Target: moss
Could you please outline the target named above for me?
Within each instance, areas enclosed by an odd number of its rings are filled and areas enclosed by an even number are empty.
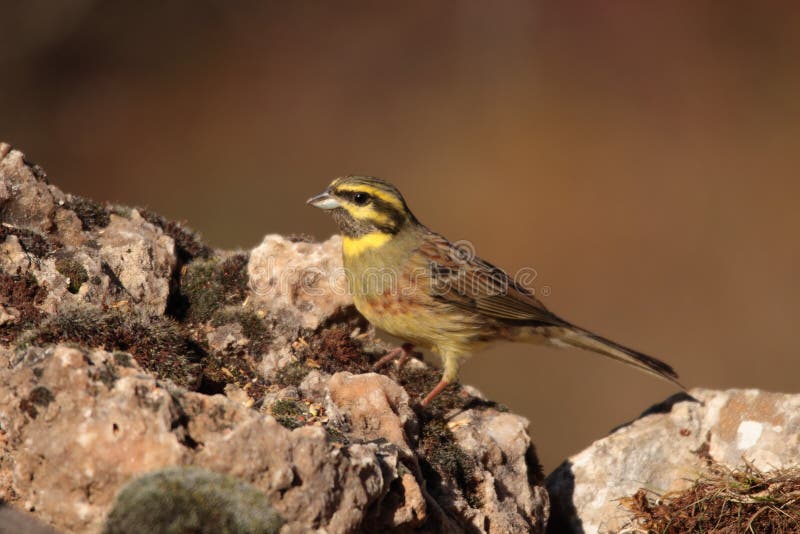
[[[20,346],[31,344],[38,345],[63,342],[73,342],[85,347],[102,347],[106,349],[129,352],[143,368],[156,374],[159,378],[172,380],[177,384],[191,389],[199,386],[201,370],[199,363],[205,353],[178,323],[161,316],[145,316],[117,311],[105,312],[86,306],[76,306],[48,319],[18,342]]]
[[[132,219],[132,208],[122,205],[111,205],[109,208],[110,213],[126,219]]]
[[[410,395],[420,400],[436,386],[441,378],[441,370],[430,368],[417,369],[406,366],[400,372],[399,382]],[[473,399],[463,394],[459,383],[452,383],[434,399],[427,409],[429,413],[438,415],[442,417],[451,409],[462,409],[468,406]]]
[[[0,243],[4,242],[7,236],[13,235],[16,236],[21,246],[25,252],[39,258],[43,257],[57,249],[60,245],[51,242],[44,236],[36,232],[22,228],[16,228],[4,225],[0,225]]]
[[[29,273],[22,274],[18,269],[17,274],[0,273],[0,304],[16,309],[20,315],[17,321],[0,329],[0,341],[8,343],[16,339],[20,332],[36,325],[46,316],[37,306],[43,302],[47,294],[46,290],[38,284],[37,280]]]
[[[113,359],[115,364],[120,366],[129,368],[134,366],[131,357],[129,353],[118,351],[113,352]]]
[[[189,532],[197,534],[227,533],[256,534],[278,534],[284,521],[274,510],[267,496],[252,486],[232,477],[192,467],[173,467],[142,476],[128,483],[119,493],[103,528],[103,534],[131,534],[143,532]]]
[[[87,231],[100,228],[104,228],[110,224],[110,212],[107,208],[92,200],[82,197],[74,195],[70,195],[69,200],[65,203],[64,207],[74,212],[81,221],[83,230]]]
[[[441,417],[422,416],[421,421],[421,427],[420,440],[418,448],[422,459],[421,466],[425,477],[429,482],[434,493],[443,493],[443,481],[454,482],[461,491],[470,506],[477,509],[482,506],[477,488],[477,480],[475,476],[476,465],[474,460],[465,453],[457,444],[453,435]]]
[[[770,532],[779,533],[800,532],[800,502],[797,497],[800,492],[800,469],[794,468],[763,472],[750,465],[738,470],[732,470],[719,464],[713,463],[708,466],[707,471],[686,490],[662,495],[657,499],[650,499],[646,490],[642,489],[622,503],[635,514],[632,525],[643,532],[674,533],[689,532]]]
[[[282,386],[299,386],[310,370],[303,361],[293,361],[278,370],[275,376],[275,383]]]
[[[240,387],[256,402],[261,401],[269,387],[258,371],[256,361],[250,355],[228,355],[217,353],[211,353],[203,359],[202,381],[198,391],[207,394],[224,394],[226,384],[233,384]]]
[[[146,209],[138,209],[140,215],[148,222],[161,229],[164,233],[172,238],[175,242],[176,254],[180,263],[184,264],[196,258],[208,259],[212,254],[212,250],[201,240],[197,234],[186,228],[180,223],[169,221],[160,215]]]
[[[63,257],[56,260],[55,266],[57,271],[68,279],[68,291],[74,294],[78,293],[83,283],[87,282],[89,278],[86,270],[81,263],[73,258]]]
[[[301,336],[303,342],[295,345],[295,357],[301,362],[313,362],[313,366],[319,368],[324,372],[331,373],[342,371],[347,371],[355,373],[362,373],[371,371],[372,366],[370,355],[364,350],[360,341],[349,336],[352,329],[351,325],[346,324],[328,325],[324,326],[312,333]]]
[[[279,400],[270,405],[270,413],[281,425],[290,430],[301,427],[305,425],[305,411],[302,405],[298,401],[290,400]]]
[[[248,340],[247,351],[259,361],[262,355],[266,352],[272,339],[271,329],[264,320],[260,317],[253,310],[245,308],[241,306],[229,306],[216,310],[211,317],[211,324],[216,327],[231,323],[238,323],[242,329],[242,333]]]
[[[102,382],[109,389],[113,388],[114,384],[119,377],[116,367],[111,362],[105,362],[98,366],[93,366],[89,368],[89,377],[94,380]]]
[[[218,258],[193,260],[188,266],[180,282],[180,292],[186,299],[188,307],[186,316],[197,321],[205,321],[211,319],[215,311],[223,307],[242,303],[247,295],[248,276],[246,271],[247,259],[246,255],[235,255],[221,262]]]

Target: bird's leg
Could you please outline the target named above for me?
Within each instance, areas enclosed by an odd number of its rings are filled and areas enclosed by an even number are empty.
[[[442,355],[444,367],[442,378],[439,382],[427,395],[420,404],[424,407],[430,404],[436,396],[437,396],[449,385],[457,379],[458,375],[458,371],[460,364],[460,360],[458,354],[448,353]]]
[[[404,344],[391,350],[377,361],[373,366],[373,370],[379,369],[389,363],[394,359],[398,359],[398,368],[402,369],[403,366],[411,356],[414,348],[414,345],[410,343],[404,343]]]
[[[451,383],[443,378],[438,384],[434,387],[422,401],[421,404],[423,407],[426,406],[447,387]]]

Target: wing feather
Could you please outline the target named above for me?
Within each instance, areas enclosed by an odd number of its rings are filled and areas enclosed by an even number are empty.
[[[430,284],[436,299],[474,313],[509,324],[530,325],[562,325],[567,324],[551,312],[528,290],[516,282],[501,269],[457,247],[438,234],[431,234],[419,250],[430,268]]]

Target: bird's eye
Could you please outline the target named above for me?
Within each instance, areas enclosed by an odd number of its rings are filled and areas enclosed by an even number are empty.
[[[353,200],[355,204],[360,205],[362,206],[367,204],[370,200],[370,195],[366,193],[361,192],[357,192],[353,197]]]

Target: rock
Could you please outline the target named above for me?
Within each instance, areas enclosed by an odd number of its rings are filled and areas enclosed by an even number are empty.
[[[137,210],[131,210],[129,219],[111,214],[108,226],[99,231],[98,243],[100,247],[100,258],[120,283],[126,294],[136,307],[152,314],[163,314],[166,308],[172,271],[177,265],[173,239],[142,218]]]
[[[65,532],[99,532],[123,486],[106,531],[124,531],[139,507],[163,511],[153,521],[171,517],[177,508],[148,504],[189,502],[204,526],[216,531],[214,520],[262,521],[234,495],[276,511],[285,520],[281,533],[322,532],[332,534],[386,530],[404,532],[504,532],[517,529],[541,533],[548,512],[541,474],[524,418],[497,410],[475,390],[453,386],[424,411],[415,404],[438,381],[439,372],[412,358],[402,370],[390,365],[372,374],[373,364],[387,349],[353,308],[344,286],[339,237],[318,243],[272,235],[251,251],[218,251],[205,246],[190,230],[146,210],[104,205],[62,192],[45,180],[44,172],[6,144],[0,144],[0,471],[0,499]],[[174,502],[158,491],[167,482],[180,489]],[[205,481],[215,479],[231,491],[209,494]]]
[[[167,466],[186,463],[188,452],[172,431],[178,417],[170,393],[136,367],[126,367],[115,364],[113,355],[104,351],[87,352],[58,345],[52,349],[29,349],[20,362],[9,350],[0,351],[0,417],[5,439],[2,443],[3,465],[10,469],[0,489],[0,498],[7,500],[14,496],[24,508],[36,511],[40,518],[61,529],[74,532],[97,531],[118,487],[132,476]]]
[[[333,375],[328,382],[327,387],[333,406],[328,412],[340,414],[341,424],[347,426],[349,430],[348,435],[352,440],[365,441],[384,440],[395,445],[408,456],[412,456],[409,434],[415,439],[418,432],[416,416],[409,406],[409,397],[403,388],[387,377],[374,373],[355,375],[346,372]]]
[[[4,504],[0,503],[0,534],[58,534],[56,530],[37,520],[29,514],[22,512]]]
[[[292,313],[302,327],[314,329],[342,308],[353,303],[348,293],[341,260],[341,240],[337,235],[320,244],[301,241],[291,241],[276,235],[267,235],[259,246],[252,250],[247,268],[251,291],[250,295],[254,306],[268,313]]]
[[[278,534],[284,520],[273,510],[265,494],[235,478],[197,468],[174,467],[141,476],[126,484],[117,496],[114,505],[103,527],[103,532],[107,534],[137,534],[143,532],[191,532],[201,534],[215,534],[221,532],[233,532],[245,534]]]
[[[761,471],[794,466],[800,454],[800,396],[749,390],[718,391],[695,389],[688,395],[677,395],[645,412],[640,418],[622,427],[566,461],[546,479],[552,505],[550,532],[616,532],[630,524],[631,514],[620,504],[619,499],[631,496],[642,487],[660,494],[686,489],[711,461],[732,468],[741,468],[746,460]]]
[[[546,523],[549,507],[548,494],[541,484],[544,477],[538,465],[535,450],[527,433],[528,421],[517,415],[489,410],[468,410],[453,417],[448,423],[457,443],[475,462],[478,467],[476,471],[478,480],[476,492],[482,506],[474,512],[472,521],[477,529],[489,523],[492,532],[543,532]]]

